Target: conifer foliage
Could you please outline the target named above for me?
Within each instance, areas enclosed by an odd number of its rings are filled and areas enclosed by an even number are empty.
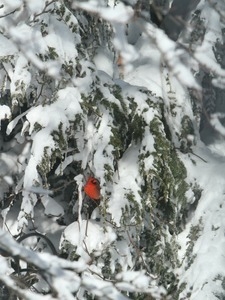
[[[1,218],[0,241],[0,299],[9,299],[205,299],[206,295],[213,299],[224,299],[225,262],[223,253],[224,217],[224,154],[223,150],[225,109],[223,97],[225,77],[224,62],[224,1],[189,1],[186,12],[174,1],[129,1],[116,1],[2,0],[0,8],[0,118],[1,122],[0,139],[0,172]],[[96,199],[84,193],[83,187],[91,176],[100,187],[101,197]]]

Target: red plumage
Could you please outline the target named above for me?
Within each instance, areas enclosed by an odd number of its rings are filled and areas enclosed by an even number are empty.
[[[100,200],[101,195],[100,192],[100,185],[99,181],[95,178],[93,177],[89,177],[85,185],[84,186],[84,190],[85,194],[91,198],[91,199],[96,200]]]

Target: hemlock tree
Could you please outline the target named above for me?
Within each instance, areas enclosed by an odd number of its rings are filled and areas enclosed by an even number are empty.
[[[185,1],[186,10],[179,6],[179,1],[50,1],[1,1],[0,10],[0,82],[1,90],[0,109],[1,127],[0,184],[1,202],[0,261],[1,299],[101,299],[225,299],[224,226],[224,121],[225,117],[224,92],[225,81],[224,52],[225,5],[222,0]],[[102,199],[99,207],[94,210],[89,221],[83,211],[83,186],[90,174],[100,181]],[[44,235],[44,242],[38,243]]]

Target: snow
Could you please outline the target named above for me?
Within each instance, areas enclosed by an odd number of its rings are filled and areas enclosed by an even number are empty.
[[[102,17],[108,21],[111,22],[122,23],[126,24],[133,16],[134,13],[132,8],[129,6],[124,5],[124,3],[117,3],[119,4],[113,7],[107,7],[107,8],[94,0],[93,1],[74,3],[73,6],[75,8],[79,7],[77,8],[83,9],[89,12],[95,13]]]
[[[124,79],[130,83],[130,84],[139,86],[149,88],[158,96],[162,96],[162,88],[160,83],[162,79],[161,78],[160,55],[160,53],[155,46],[147,43],[146,42],[143,34],[143,38],[144,39],[140,38],[137,44],[137,50],[139,53],[139,59],[134,62],[134,67],[132,71],[128,71],[124,76]],[[154,76],[151,75],[154,74]]]
[[[162,30],[156,30],[155,34],[156,44],[160,52],[163,57],[163,60],[167,63],[169,67],[169,71],[185,86],[198,90],[200,89],[200,87],[197,83],[192,72],[191,71],[187,66],[182,63],[182,57],[183,53],[185,56],[185,51],[183,51],[177,47],[176,43],[169,39],[166,35]],[[151,29],[147,29],[149,33]]]
[[[120,293],[113,287],[112,283],[103,281],[99,279],[87,276],[84,276],[83,280],[88,289],[93,291],[94,294],[99,297],[103,298],[103,299],[107,297],[109,299],[114,300],[112,299],[124,300],[129,299]]]
[[[74,88],[67,87],[66,89],[59,91],[56,96],[57,100],[49,106],[38,106],[27,114],[26,117],[30,124],[29,132],[30,134],[34,131],[34,127],[37,123],[44,128],[36,133],[33,139],[33,144],[32,151],[38,164],[42,158],[45,147],[55,149],[55,143],[51,134],[55,129],[56,131],[61,123],[65,127],[69,127],[69,121],[74,119],[76,115],[82,112],[79,103],[81,99],[79,92]]]
[[[77,114],[81,113],[80,101],[81,101],[80,95],[76,88],[66,87],[64,91],[60,90],[56,96],[57,100],[49,106],[45,107],[40,105],[27,113],[26,117],[30,125],[29,132],[32,136],[33,142],[31,149],[31,154],[24,175],[24,180],[23,184],[24,188],[23,195],[23,201],[21,206],[22,210],[18,217],[20,221],[19,227],[23,229],[23,222],[27,223],[24,218],[24,215],[28,215],[33,216],[33,210],[37,200],[37,196],[31,191],[33,186],[40,185],[41,183],[37,169],[37,165],[42,162],[43,156],[45,152],[50,153],[55,150],[56,144],[51,134],[54,130],[57,131],[61,123],[64,129],[69,128],[69,122],[75,119],[76,115]],[[45,213],[50,215],[49,209],[52,210],[51,215],[60,215],[64,212],[60,205],[55,204],[53,209],[53,205],[49,203],[50,197],[47,202],[43,201],[45,208]],[[36,132],[35,127],[38,123],[42,130]]]
[[[103,16],[104,16],[105,19],[111,22],[115,22],[117,23],[118,21],[122,23],[126,23],[132,18],[134,13],[132,8],[130,7],[125,6],[123,3],[118,3],[113,9],[111,8],[105,8],[101,9],[100,15]]]
[[[1,58],[3,55],[3,57],[5,56],[12,55],[17,52],[17,49],[10,39],[7,38],[2,35],[0,35],[0,41],[1,45],[0,54]]]
[[[127,197],[126,199],[126,195],[131,193],[134,197],[135,201],[141,206],[141,199],[139,194],[139,190],[134,190],[134,187],[140,186],[141,179],[137,168],[133,167],[137,165],[138,157],[138,146],[131,146],[126,152],[123,157],[118,166],[119,174],[119,179],[116,173],[115,176],[115,183],[108,204],[108,211],[111,215],[114,222],[119,226],[123,211],[127,205],[129,208],[129,203]],[[135,224],[135,219],[131,217],[130,221],[131,225],[134,221]]]
[[[130,271],[128,272],[120,273],[117,275],[117,279],[119,280],[123,280],[128,282],[132,282],[133,284],[134,285],[139,287],[137,288],[144,289],[148,288],[149,284],[149,279],[146,275],[145,276],[143,271],[137,272],[139,271],[133,272],[134,271]]]
[[[213,44],[218,40],[222,40],[222,35],[221,31],[216,28],[220,28],[220,13],[213,9],[207,3],[201,13],[203,19],[207,20],[207,29],[202,43],[196,50],[194,54],[194,55],[198,62],[199,62],[205,67],[209,69],[214,73],[224,78],[225,74],[225,70],[221,68],[221,66],[220,65],[216,63],[216,60],[213,51]]]
[[[96,256],[101,255],[102,250],[111,244],[116,239],[116,235],[113,230],[110,226],[106,226],[103,228],[101,224],[93,220],[85,221],[87,220],[83,220],[80,224],[77,222],[72,223],[68,226],[66,228],[63,233],[62,238],[60,242],[60,247],[62,247],[64,241],[68,242],[72,245],[79,248],[80,253],[85,252],[89,253],[88,254],[92,253]],[[88,238],[93,237],[95,238]]]
[[[62,63],[63,62],[67,62],[72,61],[72,62],[76,59],[77,55],[77,51],[75,47],[76,43],[73,33],[69,30],[67,26],[58,21],[55,17],[51,18],[50,19],[50,25],[48,34],[44,39],[48,47],[50,47],[54,48]]]
[[[99,48],[96,52],[96,54],[94,58],[94,62],[98,70],[101,70],[108,74],[111,77],[113,77],[113,71],[114,73],[113,66],[113,62],[112,64],[113,58],[112,53],[106,50],[108,49],[104,48]]]
[[[0,230],[0,247],[36,266],[47,276],[57,299],[86,299],[86,294],[103,299],[126,299],[130,291],[149,294],[160,300],[166,295],[171,283],[176,285],[178,299],[203,300],[207,299],[214,300],[224,294],[223,283],[225,277],[224,238],[225,162],[224,139],[225,131],[222,121],[225,112],[216,112],[210,116],[211,125],[221,137],[207,147],[199,139],[198,127],[200,112],[193,111],[193,99],[190,95],[190,88],[200,95],[201,91],[200,82],[196,80],[193,70],[198,70],[201,76],[209,71],[215,77],[212,82],[219,82],[222,91],[225,74],[224,68],[217,62],[213,47],[217,41],[222,41],[222,19],[219,12],[206,1],[201,1],[200,9],[206,32],[193,48],[170,40],[163,30],[144,20],[132,6],[137,1],[130,1],[126,4],[111,1],[108,7],[105,0],[73,1],[74,12],[58,0],[51,4],[44,0],[30,1],[8,0],[0,10],[0,16],[19,8],[14,14],[0,18],[1,65],[0,74],[1,91],[10,90],[11,94],[10,101],[1,96],[0,120],[10,119],[6,138],[1,127],[0,180],[0,195],[2,200],[1,223],[5,231]],[[67,260],[47,253],[36,253],[24,247],[6,234],[7,229],[14,235],[36,230],[47,235],[63,255],[67,249]],[[88,175],[93,174],[100,181],[102,198],[100,205],[89,220],[82,219],[83,186]],[[4,257],[0,256],[1,267],[0,280],[21,292],[20,296],[29,299],[54,299],[49,295],[39,295],[16,286],[9,275],[12,271]],[[169,154],[173,152],[179,156],[187,171],[186,179],[178,178],[179,166],[169,167]],[[172,219],[159,207],[164,200],[166,209],[170,203],[177,216]],[[188,185],[184,195],[174,196],[179,180]],[[188,117],[195,131],[184,132],[183,119]],[[179,150],[183,139],[193,145],[184,153]],[[171,273],[176,276],[178,284],[169,282],[164,273]],[[58,217],[72,215],[71,220],[65,220],[67,225],[59,225]],[[106,37],[102,35],[105,23],[110,25],[106,32],[111,34]],[[156,136],[152,124],[156,119],[159,123]],[[71,183],[71,195],[67,193],[67,183]],[[167,173],[175,182],[166,182]],[[65,66],[71,67],[71,75],[65,71]],[[50,11],[41,13],[47,4]],[[121,66],[117,66],[117,58],[121,58]],[[181,219],[181,225],[177,225],[175,218]],[[162,256],[161,266],[155,263]],[[162,181],[159,192],[157,180]],[[196,103],[197,111],[202,103]],[[60,192],[57,184],[64,187]]]
[[[7,258],[5,258],[2,256],[0,256],[0,261],[1,267],[0,274],[3,275],[7,273],[9,268],[8,267],[8,263],[6,259]]]
[[[64,210],[63,210],[62,206],[61,206],[51,197],[47,195],[45,195],[41,197],[41,200],[45,208],[45,211],[44,211],[47,216],[59,216],[64,214]]]
[[[180,251],[180,259],[185,261],[185,250],[187,246],[188,236],[191,226],[201,224],[200,235],[194,246],[193,253],[195,257],[192,265],[181,275],[181,282],[188,282],[188,286],[182,294],[185,298],[188,289],[192,289],[194,291],[190,299],[203,299],[209,297],[208,299],[217,299],[212,292],[217,290],[217,284],[215,279],[218,275],[225,276],[224,271],[225,261],[223,253],[224,243],[223,237],[224,237],[225,224],[223,216],[225,212],[223,203],[224,201],[224,191],[225,181],[224,176],[225,158],[217,156],[203,148],[197,148],[194,152],[205,159],[207,163],[204,162],[199,159],[195,159],[196,163],[195,165],[183,157],[189,176],[189,180],[195,178],[201,188],[204,188],[199,204],[190,219],[184,231],[178,236],[178,240],[182,246]],[[183,267],[185,268],[185,263],[183,263]]]
[[[221,123],[219,119],[220,118],[224,118],[224,114],[219,113],[215,113],[214,115],[213,113],[210,121],[210,123],[213,127],[217,131],[223,136],[225,136],[225,129],[223,125]]]
[[[40,1],[32,0],[26,0],[26,6],[30,13],[31,14],[37,14],[41,13],[44,9],[46,2],[45,0],[38,0]]]
[[[8,0],[10,1],[6,0],[3,0],[1,1],[4,6],[5,10],[6,8],[10,8],[10,11],[18,8],[22,5],[22,0]]]
[[[11,84],[11,93],[14,94],[12,95],[17,94],[18,87],[17,87],[22,77],[22,82],[24,86],[24,88],[23,95],[26,89],[27,90],[31,82],[31,75],[29,71],[27,69],[28,65],[28,61],[25,57],[21,56],[17,59],[15,69],[12,75],[11,76],[12,83]]]
[[[8,124],[6,133],[9,135],[15,127],[22,117],[26,115],[27,112],[25,112],[21,114],[15,118]],[[29,123],[25,122],[23,127],[22,134],[23,132],[26,128],[29,125],[27,124]]]
[[[0,120],[9,119],[11,118],[11,111],[9,107],[9,106],[4,105],[0,105]]]

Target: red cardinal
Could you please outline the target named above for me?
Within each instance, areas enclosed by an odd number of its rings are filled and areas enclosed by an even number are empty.
[[[89,177],[85,185],[84,186],[84,190],[85,194],[91,198],[93,200],[100,200],[101,195],[100,192],[100,185],[99,181],[95,178],[93,177]]]

